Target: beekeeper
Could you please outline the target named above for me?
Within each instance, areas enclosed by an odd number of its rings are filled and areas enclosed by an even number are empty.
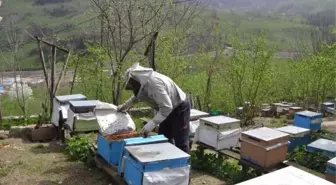
[[[126,90],[133,90],[134,95],[123,104],[118,107],[118,111],[125,111],[135,103],[140,101],[148,103],[150,107],[151,107],[157,111],[157,113],[153,119],[144,125],[141,133],[147,134],[155,129],[158,124],[159,128],[158,134],[162,134],[169,139],[170,142],[180,149],[189,154],[190,150],[189,145],[189,131],[190,109],[190,105],[186,98],[186,94],[168,77],[164,75],[154,71],[150,68],[143,67],[136,63],[126,71],[124,78],[126,86]]]

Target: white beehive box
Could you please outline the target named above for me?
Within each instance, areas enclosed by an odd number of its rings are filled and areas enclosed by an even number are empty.
[[[240,120],[237,119],[224,116],[215,116],[213,117],[201,118],[200,121],[200,125],[203,126],[214,129],[219,131],[223,131],[236,129],[240,128]]]
[[[212,147],[217,150],[220,150],[233,147],[238,145],[239,139],[241,135],[240,120],[223,116],[214,116],[216,117],[201,118],[200,121],[200,125],[196,132],[195,137],[195,141],[197,141]]]
[[[190,121],[194,121],[204,117],[208,117],[209,115],[209,113],[203,112],[195,109],[191,109],[190,112]]]
[[[334,184],[316,176],[299,169],[291,166],[284,168],[276,171],[244,182],[235,185],[334,185]]]

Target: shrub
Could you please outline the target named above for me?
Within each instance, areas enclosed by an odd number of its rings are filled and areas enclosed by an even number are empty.
[[[82,162],[86,165],[88,166],[92,166],[93,164],[93,158],[94,154],[92,150],[91,149],[92,140],[90,139],[92,135],[90,134],[89,134],[82,137],[76,136],[67,141],[67,145],[66,150],[72,160],[77,160]]]

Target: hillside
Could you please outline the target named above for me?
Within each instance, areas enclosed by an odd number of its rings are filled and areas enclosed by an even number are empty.
[[[71,39],[72,44],[74,43],[83,47],[83,30],[86,30],[85,35],[92,37],[95,31],[99,31],[96,26],[91,25],[95,23],[99,24],[98,19],[92,19],[93,15],[86,14],[90,11],[90,0],[34,0],[30,1],[26,0],[3,0],[3,4],[0,8],[0,14],[3,18],[0,28],[0,48],[5,57],[10,55],[5,51],[8,47],[5,28],[10,22],[10,20],[14,21],[15,29],[19,29],[23,33],[21,54],[21,58],[23,63],[22,67],[27,70],[41,69],[36,42],[29,37],[25,32],[27,31],[33,35],[42,36],[41,30],[44,36],[57,36],[59,40]],[[281,1],[277,0],[234,0],[208,0],[210,4],[208,9],[201,14],[203,19],[211,19],[212,11],[214,7],[219,8],[218,15],[222,21],[224,29],[222,34],[235,34],[235,27],[243,34],[258,32],[261,30],[268,30],[268,44],[274,46],[278,46],[279,50],[286,51],[293,49],[293,43],[297,42],[297,38],[304,39],[309,39],[310,35],[310,27],[302,21],[302,18],[297,16],[284,16],[260,14],[256,15],[250,12],[244,13],[239,10],[249,10],[253,11],[258,10],[274,10],[279,12],[283,9],[290,12],[300,12],[299,8],[307,12],[311,10],[317,11],[320,9],[324,9],[330,6],[334,0],[285,0]],[[6,70],[11,69],[5,63],[2,57],[0,59],[0,69]],[[235,11],[225,11],[229,9],[238,9]],[[69,41],[62,41],[65,44]]]
[[[305,14],[314,13],[328,9],[335,9],[336,4],[335,0],[209,0],[210,7],[220,9],[235,9],[249,11],[257,11],[255,10],[264,11],[269,11],[277,13],[284,13],[292,15]]]

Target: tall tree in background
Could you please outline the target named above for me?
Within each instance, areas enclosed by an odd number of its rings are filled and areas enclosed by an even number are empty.
[[[93,0],[94,7],[94,11],[99,13],[104,23],[104,32],[103,47],[109,59],[112,72],[112,79],[111,83],[112,89],[112,102],[117,105],[120,101],[121,93],[123,87],[122,80],[122,70],[125,66],[128,57],[132,52],[136,52],[134,49],[145,42],[145,40],[155,33],[160,31],[166,24],[168,18],[171,14],[173,8],[177,4],[191,3],[197,0],[188,0],[183,2],[162,0]]]

